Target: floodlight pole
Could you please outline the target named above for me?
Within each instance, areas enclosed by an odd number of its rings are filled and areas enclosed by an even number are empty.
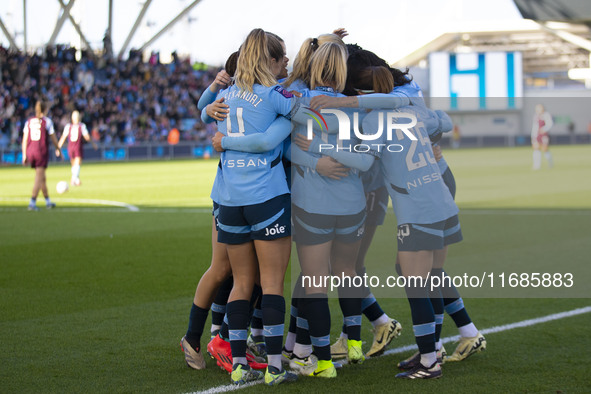
[[[113,9],[113,0],[109,0],[108,20],[108,24],[107,31],[110,38],[112,38],[112,29]]]
[[[124,43],[119,52],[118,59],[122,57],[130,42],[144,17],[147,10],[152,0],[146,0],[133,26],[124,42]]]
[[[68,4],[64,10],[63,10],[61,15],[58,19],[56,23],[56,25],[52,34],[47,44],[47,46],[53,46],[56,40],[58,35],[61,30],[66,19],[67,19],[71,9],[75,2],[75,0],[70,0]]]
[[[5,26],[1,18],[0,19],[0,28],[8,40],[11,48],[17,49],[18,48],[14,39]]]
[[[63,0],[58,0],[64,12],[66,12],[68,17],[68,18],[72,24],[79,35],[84,44],[87,48],[92,50],[92,49],[89,43],[82,32],[78,24],[71,15],[71,14],[68,9],[67,13],[66,11],[66,5],[65,5]]]
[[[26,53],[27,49],[27,13],[26,0],[23,0],[23,31],[24,43],[23,52]]]
[[[143,44],[139,51],[142,52],[168,30],[182,18],[186,14],[202,0],[195,0],[188,6],[182,11],[172,20],[149,40]]]

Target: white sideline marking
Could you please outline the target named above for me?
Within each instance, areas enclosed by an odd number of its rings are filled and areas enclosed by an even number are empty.
[[[520,216],[561,215],[591,215],[591,210],[575,210],[537,209],[533,210],[525,209],[472,209],[467,208],[459,210],[461,215],[511,215]],[[61,198],[57,197],[54,201],[57,202],[78,203],[113,206],[124,208],[131,212],[137,212],[141,209],[131,204],[116,201],[95,199],[81,199]],[[211,213],[211,208],[155,208],[141,208],[142,212],[163,213]],[[58,206],[60,212],[122,212],[118,210],[97,209],[90,207],[62,207]],[[30,198],[16,197],[0,197],[0,201],[28,202]],[[21,210],[13,207],[0,207],[0,212],[11,212]]]
[[[545,316],[499,326],[495,326],[487,329],[479,330],[483,335],[488,334],[512,330],[513,329],[527,327],[547,322],[583,314],[591,312],[591,306],[587,306],[569,311],[557,313]],[[209,394],[229,392],[263,383],[258,381],[239,386],[235,385],[226,385],[216,387],[206,390],[188,393],[186,394]],[[416,349],[417,345],[408,345],[385,351],[383,356],[401,353]],[[441,342],[446,343],[459,340],[459,335],[443,338]]]
[[[125,208],[132,212],[138,212],[139,208],[131,204],[115,201],[95,199],[78,199],[64,198],[60,198],[55,200],[58,201],[70,203],[81,203],[101,205],[114,206]]]
[[[138,212],[139,208],[131,204],[128,204],[123,202],[107,200],[95,199],[84,199],[62,198],[57,198],[53,201],[58,202],[75,203],[90,204],[101,205],[114,206],[124,208],[132,212]],[[0,201],[29,201],[29,198],[23,198],[17,197],[13,198],[9,197],[0,197]]]
[[[527,327],[547,322],[561,319],[587,313],[591,312],[591,306],[584,307],[569,311],[557,313],[545,316],[499,326],[497,326],[481,330],[480,331],[483,335],[511,330],[517,328]],[[383,353],[386,355],[395,354],[416,349],[417,345],[409,345],[402,347],[389,350]],[[444,338],[442,338],[442,342],[445,343],[454,342],[459,340],[461,336],[457,335]]]
[[[131,204],[116,201],[93,199],[83,199],[59,198],[52,200],[58,203],[64,202],[71,203],[77,203],[103,205],[125,208],[129,212],[139,212],[140,208]],[[141,212],[158,213],[212,213],[212,208],[191,208],[193,207],[182,208],[170,207],[172,208],[158,207],[150,207],[146,208],[141,208]],[[126,212],[119,209],[84,207],[63,207],[58,205],[55,212]],[[0,201],[17,202],[28,202],[30,198],[16,197],[0,197]],[[22,208],[12,207],[4,207],[0,206],[0,212],[13,212],[26,210],[26,205]],[[44,208],[41,204],[40,208]]]
[[[105,208],[83,207],[67,207],[59,206],[52,211],[55,213],[74,213],[78,212],[103,213],[126,213],[131,211],[119,208]],[[191,213],[206,213],[211,214],[211,208],[141,208],[141,213],[184,213],[182,214]],[[18,208],[16,207],[4,207],[0,206],[0,212],[11,212],[26,211],[26,206]],[[43,209],[43,205],[39,208]]]

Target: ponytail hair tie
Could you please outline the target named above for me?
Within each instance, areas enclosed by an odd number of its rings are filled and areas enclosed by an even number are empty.
[[[316,38],[315,37],[312,41],[312,45],[316,47],[318,47],[318,39]]]

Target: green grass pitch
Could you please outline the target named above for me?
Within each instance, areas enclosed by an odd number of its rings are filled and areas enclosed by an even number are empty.
[[[59,208],[47,212],[40,196],[41,212],[27,212],[26,207],[33,181],[33,170],[18,167],[0,168],[0,393],[57,392],[136,392],[181,393],[197,391],[230,384],[229,379],[209,358],[205,372],[187,369],[178,344],[187,327],[189,311],[197,281],[209,264],[211,219],[209,193],[217,162],[212,160],[82,164],[82,185],[61,196],[54,192],[57,181],[69,179],[70,169],[66,164],[51,165],[47,172],[50,193]],[[478,271],[553,272],[575,271],[575,298],[560,298],[549,289],[546,297],[519,298],[521,293],[497,293],[482,299],[476,291],[464,301],[475,324],[483,329],[591,305],[588,264],[591,253],[591,146],[553,147],[555,168],[531,171],[531,149],[512,148],[447,151],[443,152],[455,175],[464,241],[451,248],[446,266],[453,273]],[[282,392],[476,392],[587,392],[591,386],[588,372],[591,313],[488,335],[488,350],[460,363],[443,365],[444,377],[436,381],[395,381],[396,363],[412,352],[381,357],[340,371],[337,379],[328,381],[305,378],[294,384],[273,389]],[[367,260],[368,273],[393,273],[394,218],[388,216],[386,224],[379,229]],[[403,323],[403,335],[389,346],[393,348],[414,343],[407,300],[399,298],[384,298],[379,300],[384,310]],[[336,301],[331,301],[333,336],[339,335],[341,315]],[[446,316],[443,337],[458,334],[450,318]],[[367,348],[371,342],[370,324],[365,319],[362,331]],[[139,207],[137,212],[114,205],[113,201]],[[242,390],[251,393],[266,389],[260,385]],[[452,342],[445,347],[453,352]]]

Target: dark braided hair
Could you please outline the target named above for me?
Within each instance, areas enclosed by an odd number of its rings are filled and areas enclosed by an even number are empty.
[[[358,87],[360,73],[366,68],[371,67],[385,67],[391,72],[394,79],[394,86],[401,86],[410,83],[412,76],[410,76],[408,68],[404,71],[390,67],[388,63],[374,53],[370,51],[362,49],[357,45],[355,43],[353,48],[349,48],[349,55],[347,64],[348,72],[346,88],[343,93],[347,95],[356,95],[357,93],[354,88],[364,88],[359,86]]]
[[[231,54],[228,58],[226,62],[224,67],[226,71],[230,76],[230,77],[234,77],[235,72],[236,72],[238,56],[239,56],[239,51],[236,51]]]

